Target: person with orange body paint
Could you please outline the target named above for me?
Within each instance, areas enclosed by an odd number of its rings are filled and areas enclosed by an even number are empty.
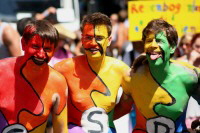
[[[119,60],[111,57],[106,56],[106,49],[109,45],[111,41],[111,32],[112,26],[109,17],[101,13],[94,13],[87,16],[83,19],[81,27],[82,35],[82,44],[85,50],[85,55],[77,56],[73,58],[69,58],[55,65],[55,69],[57,70],[65,76],[69,88],[68,109],[68,123],[69,133],[90,133],[94,132],[103,133],[116,133],[112,118],[113,111],[112,111],[115,106],[119,87],[124,85],[124,82],[126,78],[126,72],[130,69],[126,64]]]
[[[67,122],[67,110],[66,105],[67,93],[67,85],[64,77],[58,72],[49,66],[47,64],[53,55],[58,39],[58,32],[49,22],[42,20],[39,21],[33,21],[27,25],[24,31],[21,42],[22,43],[22,47],[25,53],[24,56],[17,57],[0,60],[0,100],[0,133],[17,133],[21,132],[26,133],[44,133],[46,127],[48,116],[52,113],[54,133],[68,133]]]

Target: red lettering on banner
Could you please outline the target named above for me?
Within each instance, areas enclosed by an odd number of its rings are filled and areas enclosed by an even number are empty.
[[[131,6],[131,13],[143,13],[144,11],[143,10],[144,6],[142,5],[138,5],[138,6],[134,4]]]
[[[181,4],[177,3],[179,4],[164,4],[163,9],[163,11],[168,11],[168,9],[171,13],[172,12],[176,14],[180,12]]]

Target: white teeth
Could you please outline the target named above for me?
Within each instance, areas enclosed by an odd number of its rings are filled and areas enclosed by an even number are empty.
[[[41,61],[41,62],[45,60],[43,59],[35,58],[36,59],[34,60]]]
[[[90,51],[98,51],[98,49],[96,48],[90,48]]]

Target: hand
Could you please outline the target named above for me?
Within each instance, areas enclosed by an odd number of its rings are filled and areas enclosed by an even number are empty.
[[[192,129],[198,132],[200,132],[200,118],[198,118],[192,122],[191,127]]]
[[[146,54],[142,54],[137,58],[135,59],[131,67],[133,73],[136,72],[136,71],[140,66],[146,62]]]
[[[56,12],[56,8],[54,7],[50,7],[46,10],[49,12],[50,15],[50,13],[55,14]]]

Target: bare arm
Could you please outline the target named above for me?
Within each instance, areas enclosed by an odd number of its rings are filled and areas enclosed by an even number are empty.
[[[19,56],[21,55],[20,40],[20,36],[17,31],[13,29],[9,24],[8,26],[6,26],[3,32],[3,41],[4,43],[7,47],[9,51],[10,55],[10,56],[17,57],[15,56]]]
[[[54,133],[68,133],[68,128],[67,113],[67,105],[62,111],[60,114],[59,114],[54,113],[56,112],[52,113],[52,115],[53,129]]]
[[[58,80],[61,82],[54,87],[59,87],[58,92],[54,94],[52,99],[53,101],[52,117],[53,129],[54,133],[68,133],[68,128],[67,111],[67,105],[66,107],[67,101],[67,96],[68,91],[66,82],[64,78],[63,76],[63,78]]]
[[[131,96],[129,95],[128,95],[130,90],[132,86],[130,80],[131,82],[131,75],[130,77],[131,69],[125,64],[120,67],[120,68],[122,71],[123,78],[122,79],[121,85],[123,89],[123,92],[119,102],[116,106],[114,110],[114,120],[115,120],[130,112],[131,112],[132,107],[133,105],[133,101]]]
[[[123,116],[127,114],[128,113],[130,113],[133,105],[133,101],[132,98],[124,93],[123,93],[118,104],[116,106],[114,112],[114,120],[118,119]]]

